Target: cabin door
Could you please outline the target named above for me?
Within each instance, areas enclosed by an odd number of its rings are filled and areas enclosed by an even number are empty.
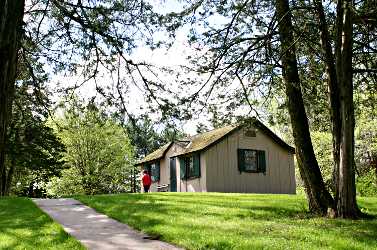
[[[171,192],[175,192],[177,191],[177,187],[176,170],[176,158],[174,157],[172,158],[170,158],[170,190]]]

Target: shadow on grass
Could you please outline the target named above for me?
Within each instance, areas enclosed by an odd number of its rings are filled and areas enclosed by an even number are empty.
[[[262,196],[234,195],[204,194],[183,195],[179,194],[133,194],[131,195],[92,196],[77,197],[83,202],[99,211],[104,213],[137,229],[149,233],[161,235],[161,239],[190,248],[201,249],[215,249],[252,248],[259,244],[279,248],[273,244],[280,244],[283,248],[292,245],[298,248],[322,248],[331,247],[338,248],[377,249],[377,221],[372,219],[352,220],[330,219],[315,217],[308,213],[305,206],[306,202],[303,197],[266,195]],[[377,206],[361,201],[362,206],[368,207],[373,215],[377,210]]]
[[[17,248],[22,249],[82,249],[84,248],[75,240],[68,235],[59,225],[55,223],[45,214],[30,200],[26,198],[6,198],[0,199],[0,249],[13,249]]]

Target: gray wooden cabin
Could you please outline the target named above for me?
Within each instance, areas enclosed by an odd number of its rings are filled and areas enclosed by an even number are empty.
[[[231,125],[193,136],[179,141],[171,142],[148,155],[137,164],[142,169],[148,169],[152,175],[153,183],[151,187],[151,192],[163,191],[178,192],[210,192],[257,193],[296,194],[295,170],[293,157],[295,150],[281,139],[258,120],[254,119],[246,125]]]

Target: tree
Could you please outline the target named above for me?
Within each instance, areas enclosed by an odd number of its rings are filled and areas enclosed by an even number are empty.
[[[15,188],[15,183],[20,183],[22,189],[28,188],[30,194],[33,193],[33,183],[47,182],[52,176],[59,176],[63,166],[62,155],[64,151],[64,146],[50,127],[46,125],[46,114],[44,107],[32,93],[29,93],[29,85],[19,83],[16,87],[12,116],[7,136],[7,143],[5,167],[5,174],[6,178],[4,195],[9,195],[10,191]],[[29,177],[27,178],[20,178],[21,174]],[[41,99],[45,99],[45,96],[40,96]],[[44,92],[41,90],[40,95]]]
[[[135,158],[139,160],[146,156],[148,154],[156,150],[165,144],[176,140],[184,137],[186,135],[178,129],[174,123],[153,122],[149,116],[145,114],[133,119],[122,125],[129,136],[131,143],[135,148]],[[138,188],[139,182],[137,178],[140,173],[140,169],[138,167],[134,167],[132,171],[132,192],[137,192]]]
[[[282,54],[283,77],[286,85],[286,92],[288,108],[290,115],[293,133],[296,149],[296,157],[301,176],[303,180],[309,200],[309,206],[311,211],[321,214],[326,214],[328,209],[333,207],[333,199],[324,184],[322,177],[314,152],[311,140],[308,123],[301,91],[301,83],[297,67],[295,47],[292,43],[293,39],[291,18],[289,3],[287,0],[276,0],[276,11],[279,22],[279,30]]]
[[[61,180],[71,179],[75,175],[77,187],[68,187],[72,190],[83,190],[84,194],[112,193],[130,191],[131,187],[131,171],[134,164],[134,149],[127,134],[125,134],[121,126],[108,117],[92,103],[84,107],[80,107],[80,103],[76,102],[71,102],[71,106],[65,113],[64,117],[58,120],[55,128],[59,136],[62,140],[66,148],[66,153],[64,154],[65,166],[68,170],[64,172]],[[63,194],[67,192],[63,185],[64,190],[60,190]],[[55,179],[54,181],[59,186],[59,181]]]
[[[357,205],[356,198],[355,173],[354,164],[354,134],[355,122],[353,102],[353,74],[352,59],[353,49],[352,45],[353,41],[353,5],[352,1],[338,1],[337,12],[337,35],[336,39],[337,44],[335,49],[336,53],[336,70],[339,89],[340,109],[340,122],[341,126],[340,130],[339,157],[339,169],[337,179],[337,191],[338,195],[336,198],[338,216],[348,218],[354,218],[358,217],[360,212]]]
[[[33,0],[31,5],[26,7],[25,12],[29,21],[25,26],[25,35],[23,51],[26,55],[25,58],[30,58],[43,64],[48,63],[53,72],[72,76],[78,78],[77,82],[69,86],[65,83],[56,87],[60,93],[70,93],[78,88],[87,84],[94,85],[98,95],[105,99],[109,106],[115,106],[126,119],[133,120],[132,113],[129,109],[129,103],[128,96],[131,88],[136,88],[144,94],[145,102],[151,112],[175,114],[178,109],[165,97],[172,92],[159,80],[156,71],[159,67],[140,60],[132,55],[135,49],[141,45],[154,46],[153,35],[158,29],[157,23],[159,15],[154,12],[151,4],[143,0],[133,0],[129,1],[117,0],[102,0],[98,1],[86,0],[75,1],[71,0]],[[30,45],[34,50],[27,49]]]
[[[377,95],[372,91],[370,94],[367,88],[357,94],[355,98],[358,104],[356,112],[357,116],[357,120],[355,134],[355,158],[358,178],[357,179],[358,184],[357,188],[359,193],[362,195],[367,195],[371,196],[377,194],[377,125],[375,103]]]
[[[360,212],[357,206],[356,199],[355,175],[354,152],[354,134],[355,122],[353,92],[353,81],[354,75],[353,58],[354,48],[353,43],[355,39],[353,28],[354,24],[354,20],[358,18],[355,12],[356,7],[352,1],[337,1],[335,29],[335,59],[332,50],[332,44],[324,11],[321,1],[315,1],[315,6],[320,24],[319,29],[321,33],[321,40],[323,53],[328,76],[328,81],[330,96],[330,101],[332,125],[334,161],[335,193],[335,201],[337,204],[337,210],[338,216],[351,218],[359,216]]]
[[[175,127],[175,124],[168,124],[153,122],[149,116],[144,114],[134,119],[134,123],[130,122],[123,125],[125,129],[129,135],[132,143],[135,147],[136,153],[136,158],[140,159],[167,143],[178,139],[184,137],[184,133]]]
[[[14,91],[14,85],[16,77],[18,52],[20,45],[24,4],[24,0],[16,0],[12,1],[1,1],[0,6],[0,86],[0,196],[5,195],[6,189],[6,172],[5,161],[6,137],[8,124],[11,117],[12,104]]]

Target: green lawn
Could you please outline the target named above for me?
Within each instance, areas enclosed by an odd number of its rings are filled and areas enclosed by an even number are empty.
[[[154,235],[161,235],[161,239],[189,249],[377,249],[377,219],[371,220],[359,220],[355,221],[336,219],[314,218],[308,216],[305,198],[300,195],[268,195],[246,194],[194,193],[151,193],[147,194],[134,194],[83,196],[75,197],[97,210],[106,214],[135,228]],[[377,198],[360,198],[359,203],[365,213],[377,215]]]
[[[66,233],[64,231],[61,226],[56,223],[48,216],[41,211],[30,199],[24,198],[0,198],[0,249],[84,249],[84,247],[77,241]]]

